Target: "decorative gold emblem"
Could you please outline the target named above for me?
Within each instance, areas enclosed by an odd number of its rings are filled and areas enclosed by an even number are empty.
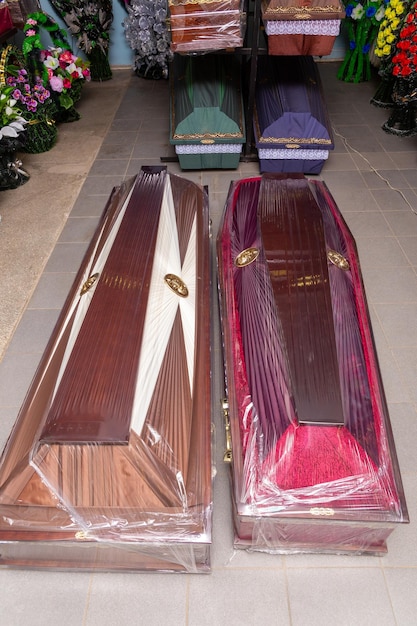
[[[310,510],[310,514],[316,516],[326,517],[330,517],[334,515],[334,509],[330,507],[312,507]]]
[[[214,144],[215,143],[214,139],[202,139],[201,142],[201,144],[208,145]]]
[[[80,296],[84,295],[85,293],[91,289],[91,288],[99,278],[99,273],[96,273],[92,275],[84,282],[80,292]]]
[[[235,261],[235,266],[240,267],[244,267],[250,264],[258,258],[259,254],[259,250],[253,246],[242,251],[236,256]]]
[[[78,540],[87,540],[88,538],[88,536],[86,532],[84,531],[77,531],[75,534],[75,538]]]
[[[327,254],[329,261],[337,267],[342,270],[346,271],[350,269],[350,266],[348,260],[341,254],[334,250],[329,250]]]
[[[299,149],[300,147],[300,145],[298,144],[287,144],[286,143],[285,148],[290,149]]]
[[[189,292],[187,287],[183,280],[179,277],[173,274],[166,274],[164,279],[169,288],[177,295],[184,298],[188,296]]]

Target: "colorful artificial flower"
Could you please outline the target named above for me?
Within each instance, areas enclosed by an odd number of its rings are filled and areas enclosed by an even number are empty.
[[[25,131],[25,126],[26,122],[23,117],[21,109],[17,105],[17,101],[13,96],[13,92],[14,90],[12,86],[0,86],[0,141],[4,138],[15,138],[19,136],[19,134]]]
[[[381,59],[389,57],[395,52],[395,44],[398,38],[398,34],[409,9],[409,2],[400,0],[390,0],[385,12],[384,18],[381,22],[376,41],[375,51],[375,55]]]
[[[413,6],[411,10],[407,15],[399,34],[398,40],[396,44],[396,52],[392,58],[392,74],[397,77],[416,77],[417,67],[417,1]]]
[[[346,21],[349,40],[349,47],[338,73],[338,78],[347,82],[358,82],[370,79],[370,66],[369,53],[385,14],[386,6],[389,0],[363,0],[361,3],[357,0],[346,0],[345,5]],[[392,0],[397,3],[401,0]]]
[[[8,86],[13,87],[13,91],[12,94],[14,99],[19,102],[23,109],[22,115],[25,116],[25,109],[30,113],[36,113],[40,105],[45,104],[50,98],[50,91],[44,87],[43,83],[40,77],[36,78],[32,87],[27,71],[24,67],[8,75],[6,82]]]

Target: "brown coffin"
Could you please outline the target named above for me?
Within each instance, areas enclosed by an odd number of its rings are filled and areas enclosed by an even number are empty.
[[[209,50],[219,50],[229,48],[241,47],[243,43],[244,15],[240,0],[226,0],[210,2],[177,2],[170,0],[169,5],[171,41],[171,49],[175,52],[195,52]]]
[[[0,564],[14,566],[120,570],[208,571],[210,564],[211,521],[210,390],[210,282],[207,196],[202,188],[189,181],[168,174],[164,168],[143,168],[139,174],[113,191],[33,381],[2,456],[0,466]]]

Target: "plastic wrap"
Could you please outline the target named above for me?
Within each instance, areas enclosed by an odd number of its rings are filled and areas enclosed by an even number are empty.
[[[242,47],[246,21],[242,0],[216,0],[204,2],[177,0],[168,0],[170,18],[171,46],[171,51],[184,53],[193,52],[201,52],[219,50],[230,48]]]
[[[319,174],[334,145],[331,126],[318,69],[312,57],[290,56],[279,58],[266,55],[258,59],[258,66],[254,116],[254,132],[260,163],[260,172],[301,172],[311,174]]]
[[[238,167],[240,156],[245,138],[245,129],[241,83],[241,71],[240,60],[232,55],[212,55],[189,56],[176,55],[173,61],[170,76],[171,83],[170,116],[170,143],[174,145],[182,169],[230,169]]]
[[[143,168],[139,175],[113,191],[28,393],[0,462],[0,563],[38,567],[192,571],[206,571],[210,568],[211,516],[211,481],[210,272],[207,194],[198,185],[167,173],[165,168]]]
[[[340,31],[341,20],[344,16],[343,3],[336,2],[332,5],[320,0],[315,0],[311,2],[305,2],[301,0],[264,0],[262,4],[262,17],[268,39],[268,52],[272,55],[304,55],[325,56],[331,54],[335,40]]]
[[[227,405],[225,412],[230,429],[235,537],[235,546],[277,552],[325,552],[378,554],[386,551],[386,539],[397,524],[409,519],[374,345],[355,243],[324,182],[306,180],[302,174],[267,174],[260,178],[245,179],[232,184],[218,236],[218,270],[224,349]]]

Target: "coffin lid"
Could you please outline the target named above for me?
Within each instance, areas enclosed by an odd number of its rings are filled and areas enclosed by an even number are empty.
[[[331,127],[323,94],[319,75],[312,57],[266,57],[259,57],[259,64],[255,99],[254,128],[257,148],[307,148],[329,150],[334,148]]]
[[[202,187],[155,167],[146,168],[113,191],[74,282],[0,461],[0,542],[25,531],[35,540],[82,532],[92,539],[122,541],[209,541],[211,494],[210,428],[210,362],[208,198]],[[173,274],[188,287],[187,299],[169,279]]]
[[[225,55],[206,55],[194,57],[184,57],[176,54],[172,65],[171,80],[171,144],[204,144],[245,143],[243,108],[240,80],[240,65],[238,59]]]

